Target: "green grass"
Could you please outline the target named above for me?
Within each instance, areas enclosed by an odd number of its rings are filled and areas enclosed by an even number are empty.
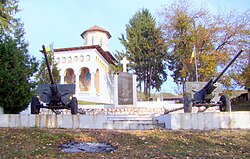
[[[136,131],[125,131],[103,130],[79,130],[57,129],[48,129],[26,128],[14,129],[0,128],[0,158],[92,158],[96,159],[103,158],[123,158],[133,159],[136,158],[153,158],[157,159],[168,158],[235,158],[250,158],[250,130],[228,130],[208,131],[204,132],[198,131],[170,131],[166,130]],[[57,148],[62,144],[72,142],[72,141],[81,142],[100,142],[109,143],[118,149],[113,152],[109,153],[64,153]]]
[[[98,103],[85,101],[78,100],[78,104],[81,105],[103,105],[105,103]]]

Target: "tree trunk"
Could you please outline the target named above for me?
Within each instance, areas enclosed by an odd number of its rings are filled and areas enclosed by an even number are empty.
[[[152,68],[150,66],[149,75],[148,82],[148,86],[149,92],[148,90],[149,95],[149,99],[150,99],[151,91],[151,86],[152,72]]]
[[[145,100],[147,100],[147,81],[145,77],[144,82],[144,95],[146,96]]]
[[[150,76],[148,72],[148,71],[144,74],[146,74],[144,81],[144,95],[146,96],[146,100],[149,101],[150,97]]]
[[[182,92],[184,96],[185,90],[185,85],[186,79],[184,78],[182,82]]]

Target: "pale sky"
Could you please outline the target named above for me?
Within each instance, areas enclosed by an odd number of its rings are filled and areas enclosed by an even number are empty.
[[[29,43],[29,53],[33,56],[40,60],[43,55],[38,51],[42,49],[42,45],[47,45],[53,42],[55,48],[75,47],[83,45],[83,41],[80,35],[83,31],[95,25],[99,26],[110,32],[112,36],[109,42],[109,49],[112,54],[115,54],[116,50],[120,51],[125,50],[118,39],[121,35],[121,33],[125,33],[125,26],[137,11],[142,8],[146,8],[150,10],[151,14],[155,17],[157,22],[157,16],[156,12],[161,10],[164,5],[170,4],[173,0],[91,0],[20,0],[18,8],[23,10],[18,14],[24,24],[24,28],[26,33],[25,38]],[[206,3],[211,12],[217,12],[221,10],[235,9],[239,11],[248,9],[250,6],[250,0],[202,0]],[[176,87],[169,75],[168,80],[163,86],[162,91],[174,93],[174,87]],[[195,5],[199,5],[203,1],[201,0],[195,0]]]

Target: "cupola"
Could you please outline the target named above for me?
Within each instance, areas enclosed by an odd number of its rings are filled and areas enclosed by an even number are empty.
[[[106,30],[96,25],[84,31],[81,35],[82,39],[83,37],[84,43],[83,45],[86,46],[98,45],[101,46],[104,51],[108,51],[108,41],[111,37],[111,34]]]

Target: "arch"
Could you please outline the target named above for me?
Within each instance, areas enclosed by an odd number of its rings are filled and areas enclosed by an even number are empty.
[[[67,68],[65,71],[64,83],[67,84],[74,84],[75,83],[75,79],[76,75],[74,74],[74,70],[71,68]]]
[[[60,62],[60,58],[57,58],[56,61],[57,64],[61,63]]]
[[[89,91],[89,89],[91,82],[91,75],[89,69],[90,68],[84,67],[82,69],[81,67],[79,79],[79,84],[80,92],[87,91]]]
[[[78,57],[76,56],[75,55],[73,61],[76,62],[78,62]]]
[[[72,61],[72,59],[70,55],[68,58],[68,63],[71,63]]]
[[[96,89],[96,92],[99,93],[100,91],[100,76],[99,69],[96,69],[95,78],[94,84]]]
[[[62,63],[66,63],[66,58],[64,56],[62,59]]]
[[[86,55],[86,61],[90,61],[90,55]]]
[[[80,57],[80,62],[84,62],[84,56],[82,54]]]

